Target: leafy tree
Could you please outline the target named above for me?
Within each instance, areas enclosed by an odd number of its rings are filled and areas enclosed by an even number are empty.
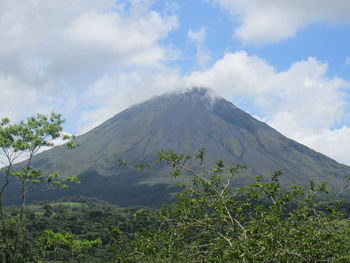
[[[150,230],[139,230],[135,232],[124,232],[117,228],[112,231],[112,240],[111,247],[114,253],[114,262],[277,262],[350,262],[350,225],[349,220],[339,209],[339,203],[321,201],[320,196],[327,192],[326,184],[317,185],[310,183],[309,189],[293,184],[286,189],[282,190],[278,179],[282,172],[275,172],[268,180],[261,176],[256,177],[256,182],[236,189],[232,188],[232,183],[243,166],[226,167],[222,161],[218,161],[214,168],[198,172],[186,165],[194,157],[186,155],[180,155],[163,150],[160,154],[160,161],[164,161],[174,168],[173,176],[191,176],[193,180],[189,183],[182,184],[183,191],[178,194],[176,202],[153,213],[147,212],[158,225]],[[205,152],[203,149],[195,157],[203,165]],[[119,161],[124,165],[129,165],[124,161]],[[145,211],[141,211],[139,215],[144,215]]]
[[[12,124],[8,118],[5,118],[0,121],[0,147],[6,159],[5,167],[0,170],[0,231],[2,242],[0,253],[3,262],[20,262],[24,260],[19,250],[24,249],[25,243],[23,225],[24,215],[24,211],[28,194],[37,185],[44,181],[53,187],[68,187],[67,182],[79,183],[77,177],[73,176],[62,179],[57,172],[45,177],[43,171],[33,167],[33,158],[42,148],[54,146],[53,141],[59,139],[67,142],[67,147],[73,148],[78,145],[70,140],[74,137],[63,134],[62,124],[66,121],[60,115],[52,112],[50,116],[39,114],[17,123]],[[19,211],[16,216],[9,218],[5,218],[4,209],[5,193],[11,183],[18,185],[20,202]],[[14,164],[21,158],[27,158],[20,164]]]
[[[93,241],[77,239],[73,234],[65,232],[60,233],[56,233],[51,230],[46,230],[43,234],[38,240],[38,245],[45,259],[52,257],[51,258],[56,261],[71,262],[77,262],[84,257],[83,251],[101,243],[101,239],[91,240]]]

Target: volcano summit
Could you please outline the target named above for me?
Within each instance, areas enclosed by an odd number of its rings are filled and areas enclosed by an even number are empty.
[[[51,191],[47,194],[37,193],[31,195],[31,199],[51,199],[67,195],[93,196],[122,206],[131,205],[159,205],[171,199],[176,188],[165,168],[140,172],[119,166],[115,158],[121,158],[133,163],[155,160],[159,149],[165,148],[178,153],[195,154],[201,146],[206,148],[208,163],[221,159],[227,164],[245,164],[248,168],[247,173],[252,175],[269,174],[277,170],[282,170],[281,182],[307,185],[310,180],[317,182],[328,181],[332,189],[339,189],[344,183],[346,177],[350,175],[350,167],[340,164],[328,157],[294,141],[287,138],[266,124],[254,118],[223,98],[212,96],[210,89],[194,88],[181,93],[167,93],[126,109],[87,133],[77,137],[81,144],[78,148],[71,150],[59,146],[37,155],[33,165],[50,172],[58,171],[64,175],[78,175],[83,183],[62,191]],[[245,182],[244,175],[240,180]]]

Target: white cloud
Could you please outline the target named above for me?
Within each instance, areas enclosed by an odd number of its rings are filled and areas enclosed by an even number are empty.
[[[266,90],[271,88],[267,85],[255,85],[258,83],[264,83],[270,79],[275,73],[274,68],[266,63],[263,59],[253,56],[248,56],[246,52],[241,51],[239,52],[226,54],[223,58],[215,62],[211,68],[205,71],[198,71],[194,72],[187,78],[188,86],[208,86],[213,89],[218,90],[220,94],[226,97],[233,94],[248,93],[254,93],[258,92],[263,94]]]
[[[350,126],[345,126],[338,129],[332,130],[328,130],[320,131],[316,133],[296,133],[295,138],[299,142],[304,144],[315,150],[326,154],[330,157],[340,162],[345,164],[350,165],[349,151],[350,143]]]
[[[77,43],[77,48],[92,52],[103,53],[114,58],[121,58],[125,65],[132,64],[137,64],[146,65],[156,63],[167,58],[164,49],[157,45],[157,42],[171,30],[177,26],[177,20],[174,16],[163,18],[156,12],[149,12],[145,14],[133,14],[126,18],[121,15],[117,15],[114,13],[101,13],[91,12],[78,17],[67,31],[68,36]]]
[[[81,95],[89,84],[96,81],[109,71],[115,74],[139,67],[157,68],[165,61],[173,59],[174,50],[163,46],[159,43],[169,32],[178,26],[177,18],[173,15],[163,16],[149,8],[152,1],[137,1],[91,0],[61,1],[29,0],[24,2],[19,0],[5,0],[0,2],[0,42],[4,44],[0,46],[0,115],[19,119],[37,112],[58,111],[65,114],[74,112],[78,104],[85,104]]]
[[[345,62],[346,64],[350,64],[350,57],[348,58],[346,58]]]
[[[40,101],[40,97],[44,95],[38,90],[34,88],[30,87],[24,83],[10,76],[5,75],[0,73],[0,118],[7,117],[12,119],[16,119],[20,113],[28,114],[28,105],[35,106],[36,110],[41,112],[45,111],[45,107]]]
[[[350,11],[350,2],[346,0],[335,0],[331,1],[325,0],[310,0],[306,1],[302,0],[263,0],[253,0],[249,1],[243,0],[214,0],[231,13],[239,24],[239,27],[235,29],[235,36],[239,38],[244,42],[252,44],[263,44],[271,42],[275,42],[286,38],[293,37],[297,32],[305,26],[313,22],[322,21],[327,21],[332,23],[343,22],[350,22],[350,16],[348,15]]]
[[[69,2],[36,0],[28,0],[24,2],[19,0],[5,0],[0,2],[0,27],[1,31],[0,38],[1,42],[8,44],[0,46],[0,54],[5,53],[22,51],[39,45],[41,46],[48,42],[52,41],[62,29],[66,28],[73,19],[80,14],[92,10],[104,11],[107,7],[115,5],[113,0],[103,0],[99,1],[89,0],[78,0]]]
[[[208,48],[205,44],[206,36],[206,28],[202,27],[197,31],[190,30],[188,31],[188,35],[189,39],[195,43],[196,47],[196,60],[199,67],[203,68],[207,66],[211,59]]]
[[[201,28],[197,31],[189,30],[188,33],[189,38],[193,41],[201,43],[204,41],[205,41],[206,37],[206,28],[203,27]]]
[[[328,65],[312,57],[295,63],[286,71],[278,72],[264,60],[255,56],[249,56],[245,51],[226,54],[222,59],[218,61],[208,70],[194,72],[186,78],[187,86],[206,86],[211,88],[221,95],[234,101],[243,97],[254,105],[265,121],[285,135],[301,142],[346,163],[350,164],[350,157],[344,161],[344,145],[330,147],[330,142],[327,146],[321,147],[322,142],[328,134],[335,143],[344,144],[349,148],[350,133],[333,129],[337,125],[346,119],[347,96],[345,92],[349,89],[350,83],[342,79],[327,76]]]
[[[156,95],[160,95],[166,92],[181,89],[185,86],[180,74],[177,70],[159,66],[156,68],[139,68],[135,71],[124,72],[120,74],[108,74],[90,86],[85,95],[85,99],[93,108],[84,112],[81,121],[81,128],[80,132],[82,133],[96,126],[117,113],[132,105],[139,103]]]

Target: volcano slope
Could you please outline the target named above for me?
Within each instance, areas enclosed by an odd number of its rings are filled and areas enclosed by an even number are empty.
[[[167,170],[164,166],[141,172],[128,168],[122,167],[116,162],[116,158],[122,158],[134,164],[156,159],[161,147],[178,153],[195,154],[201,146],[207,149],[206,159],[208,166],[221,158],[228,165],[243,164],[250,168],[236,180],[237,185],[242,185],[259,174],[270,174],[277,170],[282,170],[281,180],[283,184],[295,183],[307,186],[310,180],[317,182],[327,181],[332,189],[337,190],[344,186],[345,178],[350,175],[350,167],[340,164],[328,157],[285,137],[272,128],[241,110],[223,98],[212,96],[208,89],[194,88],[181,93],[171,93],[155,97],[145,102],[128,108],[87,133],[76,138],[82,144],[76,149],[68,150],[63,145],[54,148],[36,156],[34,165],[48,172],[58,171],[64,175],[78,175],[83,184],[73,186],[66,190],[56,190],[45,193],[38,191],[30,195],[30,200],[51,199],[69,195],[79,195],[98,198],[121,206],[138,205],[159,205],[172,199],[173,193],[177,189]]]

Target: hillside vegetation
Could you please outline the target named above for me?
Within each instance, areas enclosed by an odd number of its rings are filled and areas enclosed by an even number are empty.
[[[52,146],[52,141],[58,138],[68,140],[73,138],[63,134],[61,115],[53,113],[49,116],[39,115],[27,119],[17,124],[12,124],[7,118],[0,121],[0,146],[9,164],[1,169],[0,194],[0,259],[2,263],[86,262],[261,262],[350,262],[350,226],[348,205],[337,200],[340,193],[329,192],[327,184],[310,181],[308,186],[293,184],[288,185],[279,183],[283,173],[278,171],[267,177],[259,176],[252,182],[237,187],[237,183],[245,174],[246,166],[225,164],[223,160],[214,161],[206,158],[206,149],[202,148],[193,155],[178,154],[164,149],[159,152],[156,161],[135,165],[123,159],[117,159],[122,169],[142,170],[152,170],[167,167],[173,180],[180,182],[177,187],[178,193],[173,202],[166,204],[157,209],[149,206],[121,208],[95,198],[88,198],[83,196],[69,197],[56,201],[27,204],[27,198],[30,193],[39,193],[45,189],[50,192],[59,188],[63,191],[82,182],[75,176],[69,175],[61,176],[57,171],[48,174],[33,162],[34,155],[44,147]],[[15,206],[4,206],[10,193],[16,193],[21,205]],[[22,154],[27,154],[28,159],[20,164],[15,164],[16,159]],[[79,144],[75,141],[70,141],[65,145],[72,150]],[[345,191],[348,183],[344,179],[341,191]],[[10,192],[12,186],[18,191]],[[212,168],[205,167],[212,164]]]
[[[319,198],[327,192],[326,184],[316,185],[312,183],[306,188],[295,184],[282,191],[278,179],[281,173],[277,172],[267,178],[259,176],[254,183],[232,190],[231,185],[235,180],[237,174],[245,167],[237,166],[226,167],[220,160],[213,169],[197,172],[185,166],[189,158],[196,158],[163,151],[161,155],[162,162],[166,162],[174,169],[172,175],[178,177],[186,176],[191,178],[190,182],[183,184],[175,202],[158,209],[146,207],[120,208],[99,200],[79,196],[62,199],[51,203],[30,205],[25,209],[22,234],[16,262],[178,262],[350,262],[350,220],[344,204],[338,201]],[[10,216],[18,215],[19,207],[7,207],[4,213]],[[203,159],[203,151],[196,156],[200,164]],[[129,165],[123,160],[122,165]],[[8,262],[3,256],[3,262]],[[3,250],[0,254],[6,255]]]

